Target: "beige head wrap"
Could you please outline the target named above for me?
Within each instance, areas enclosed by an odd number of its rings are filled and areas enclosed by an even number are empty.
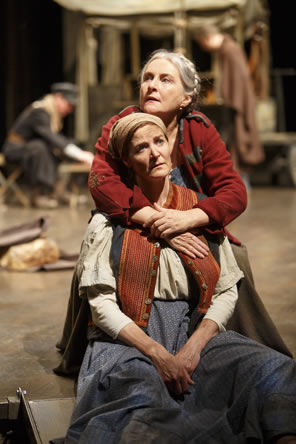
[[[153,124],[159,127],[163,132],[167,139],[167,135],[166,128],[163,122],[160,118],[153,115],[148,114],[144,113],[133,113],[116,121],[112,127],[110,132],[108,145],[108,149],[110,153],[113,158],[122,159],[126,159],[128,155],[129,144],[132,137],[135,132],[138,128],[146,125],[147,124]]]

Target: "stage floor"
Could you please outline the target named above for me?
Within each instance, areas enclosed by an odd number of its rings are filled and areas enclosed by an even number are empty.
[[[0,382],[0,400],[15,396],[18,386],[27,391],[27,399],[41,399],[74,396],[74,381],[54,374],[52,370],[59,362],[60,356],[55,346],[60,336],[66,311],[72,274],[72,270],[29,273],[0,271],[0,306]],[[295,188],[284,187],[252,188],[249,194],[249,204],[245,213],[229,227],[230,231],[240,239],[247,246],[257,289],[272,318],[290,349],[296,357],[296,254],[295,250],[296,228],[296,193]],[[65,207],[57,210],[45,211],[15,207],[0,207],[0,227],[5,228],[49,214],[51,218],[46,236],[55,240],[60,248],[70,253],[79,252],[81,242],[90,214],[92,203],[90,199],[86,205],[72,208]]]

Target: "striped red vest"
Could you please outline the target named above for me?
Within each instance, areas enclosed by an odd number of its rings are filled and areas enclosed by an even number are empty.
[[[128,316],[139,326],[146,327],[148,323],[153,300],[161,247],[160,242],[156,239],[151,238],[147,232],[137,229],[125,229],[123,236],[118,273],[118,277],[117,288],[122,310]],[[206,313],[210,305],[212,296],[218,280],[220,272],[220,268],[211,251],[208,256],[202,259],[199,258],[193,259],[182,253],[178,252],[185,266],[188,267],[195,279],[200,289],[200,299],[196,310],[202,313]],[[198,201],[198,195],[193,191],[186,188],[171,184],[169,196],[165,207],[183,211],[194,208]],[[203,235],[199,234],[198,235],[207,245],[207,241]]]

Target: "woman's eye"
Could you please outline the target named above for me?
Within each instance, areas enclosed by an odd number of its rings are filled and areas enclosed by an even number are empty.
[[[141,145],[136,148],[136,153],[140,153],[141,152],[145,149],[145,145]]]
[[[152,75],[150,74],[146,74],[145,76],[144,74],[143,81],[147,81],[152,79]]]
[[[158,146],[159,146],[163,145],[164,141],[164,139],[160,138],[159,138],[156,142]]]

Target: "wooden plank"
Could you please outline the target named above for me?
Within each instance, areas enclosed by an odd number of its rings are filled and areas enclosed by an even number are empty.
[[[88,164],[80,162],[67,163],[65,162],[66,163],[61,163],[59,166],[59,173],[62,174],[83,173],[89,173],[90,169],[90,167]]]
[[[64,437],[67,431],[69,424],[75,401],[75,397],[71,398],[52,399],[38,400],[31,400],[27,402],[32,414],[32,418],[34,422],[34,426],[38,433],[41,443],[47,443],[52,439]]]
[[[290,146],[296,144],[296,132],[272,132],[270,133],[261,133],[260,136],[260,140],[263,145],[269,146],[282,145],[286,145]]]

